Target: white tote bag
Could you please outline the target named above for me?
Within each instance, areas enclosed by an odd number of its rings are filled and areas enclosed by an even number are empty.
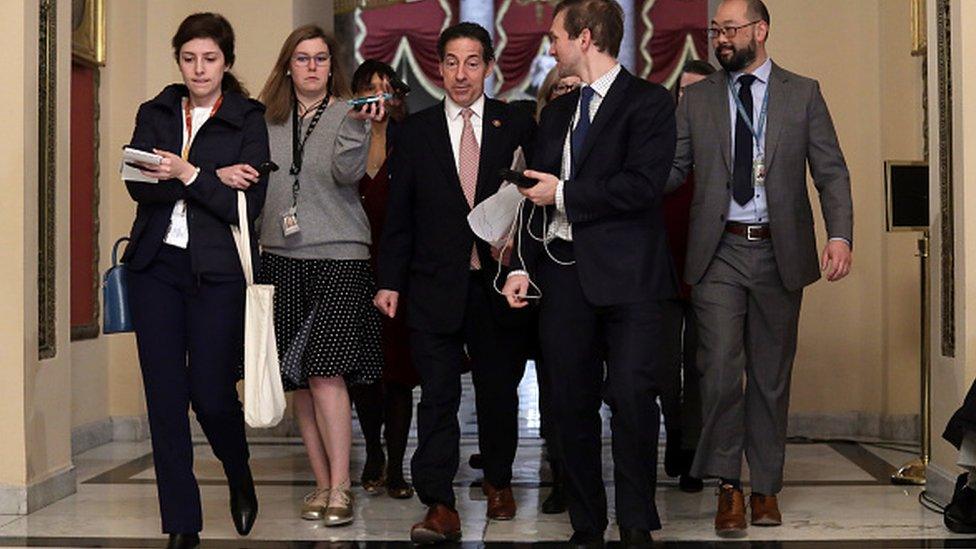
[[[267,428],[277,425],[282,419],[286,406],[285,396],[281,378],[273,318],[274,285],[254,284],[246,200],[244,192],[238,191],[238,206],[239,226],[231,226],[246,282],[244,341],[244,408],[245,420],[250,427]]]

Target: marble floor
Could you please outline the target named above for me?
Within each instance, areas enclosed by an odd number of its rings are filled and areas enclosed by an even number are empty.
[[[764,548],[865,547],[976,547],[976,538],[955,536],[943,528],[941,516],[919,504],[920,488],[891,486],[887,479],[894,467],[912,457],[911,448],[891,444],[799,441],[788,446],[785,487],[779,498],[785,524],[777,528],[751,528],[746,539],[728,543],[716,537],[711,527],[715,504],[714,486],[696,494],[683,494],[661,469],[657,500],[664,528],[654,536],[661,547],[760,547]],[[252,464],[261,506],[258,522],[248,539],[236,536],[227,511],[226,489],[220,466],[203,441],[197,441],[196,466],[204,504],[203,547],[391,547],[408,545],[409,527],[425,513],[417,498],[405,501],[367,495],[356,486],[356,523],[342,528],[330,528],[297,518],[302,496],[314,485],[299,439],[252,437]],[[134,443],[113,442],[76,456],[78,493],[26,516],[0,516],[0,546],[95,547],[161,547],[166,543],[160,532],[149,441]],[[535,405],[534,376],[530,368],[522,384],[521,439],[512,483],[519,508],[515,521],[499,522],[486,520],[484,498],[479,487],[480,472],[467,466],[467,458],[477,450],[470,385],[460,415],[463,428],[462,463],[455,484],[463,532],[462,547],[519,547],[531,545],[559,547],[572,533],[567,515],[542,515],[537,509],[551,487],[538,433],[538,412]],[[606,484],[612,511],[613,481],[608,437],[604,444]],[[358,476],[363,458],[362,439],[356,439],[353,455],[353,475]],[[614,526],[610,527],[607,540],[619,539]]]

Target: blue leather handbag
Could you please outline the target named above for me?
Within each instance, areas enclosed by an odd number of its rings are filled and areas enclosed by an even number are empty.
[[[133,332],[133,327],[128,305],[127,274],[125,264],[119,264],[117,260],[117,254],[120,243],[129,241],[129,237],[122,237],[114,243],[111,255],[112,265],[106,272],[103,279],[103,334]]]

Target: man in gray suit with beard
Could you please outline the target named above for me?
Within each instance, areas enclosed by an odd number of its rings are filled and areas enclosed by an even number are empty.
[[[740,481],[743,453],[748,463],[751,482],[751,524],[761,527],[782,524],[776,496],[782,487],[790,383],[803,287],[819,279],[822,270],[829,281],[841,280],[850,271],[853,217],[849,175],[826,104],[816,81],[785,71],[770,60],[765,47],[770,27],[769,12],[761,0],[723,0],[708,29],[716,56],[724,70],[686,89],[677,113],[678,146],[668,188],[680,186],[690,169],[695,169],[696,186],[691,211],[685,278],[692,287],[692,299],[699,328],[698,364],[702,372],[703,429],[691,475],[721,479],[715,528],[721,536],[740,536],[746,532],[745,503]],[[806,179],[807,164],[817,189],[829,239],[819,261]]]

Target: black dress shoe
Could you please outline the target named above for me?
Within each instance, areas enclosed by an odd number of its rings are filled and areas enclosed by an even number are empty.
[[[560,514],[566,512],[567,507],[565,494],[561,483],[554,483],[550,492],[546,499],[542,502],[540,509],[543,514]]]
[[[682,492],[689,493],[697,493],[703,491],[703,480],[692,476],[688,474],[682,474],[679,478],[679,488]]]
[[[243,536],[248,535],[252,528],[256,519],[258,511],[258,504],[253,479],[249,469],[243,478],[230,484],[229,490],[230,494],[230,511],[237,532]]]
[[[602,533],[595,533],[579,531],[574,531],[574,533],[570,539],[569,544],[577,548],[596,549],[603,548],[605,545],[604,538]]]
[[[620,528],[620,540],[623,547],[651,547],[652,543],[652,538],[650,533],[648,530],[625,528]]]
[[[552,488],[549,494],[541,505],[540,509],[543,514],[560,514],[566,511],[567,507],[561,463],[555,460],[550,460],[550,469],[552,473]]]
[[[954,493],[951,501],[944,510],[944,524],[951,532],[969,534],[976,533],[976,491],[967,486],[967,478],[969,473],[962,473],[957,479]]]
[[[198,533],[178,533],[176,534],[170,534],[167,549],[197,549],[200,545],[200,539]]]
[[[683,472],[682,453],[681,443],[682,439],[682,434],[680,429],[674,429],[666,433],[666,441],[664,463],[665,472],[669,477],[674,478],[679,476]]]

